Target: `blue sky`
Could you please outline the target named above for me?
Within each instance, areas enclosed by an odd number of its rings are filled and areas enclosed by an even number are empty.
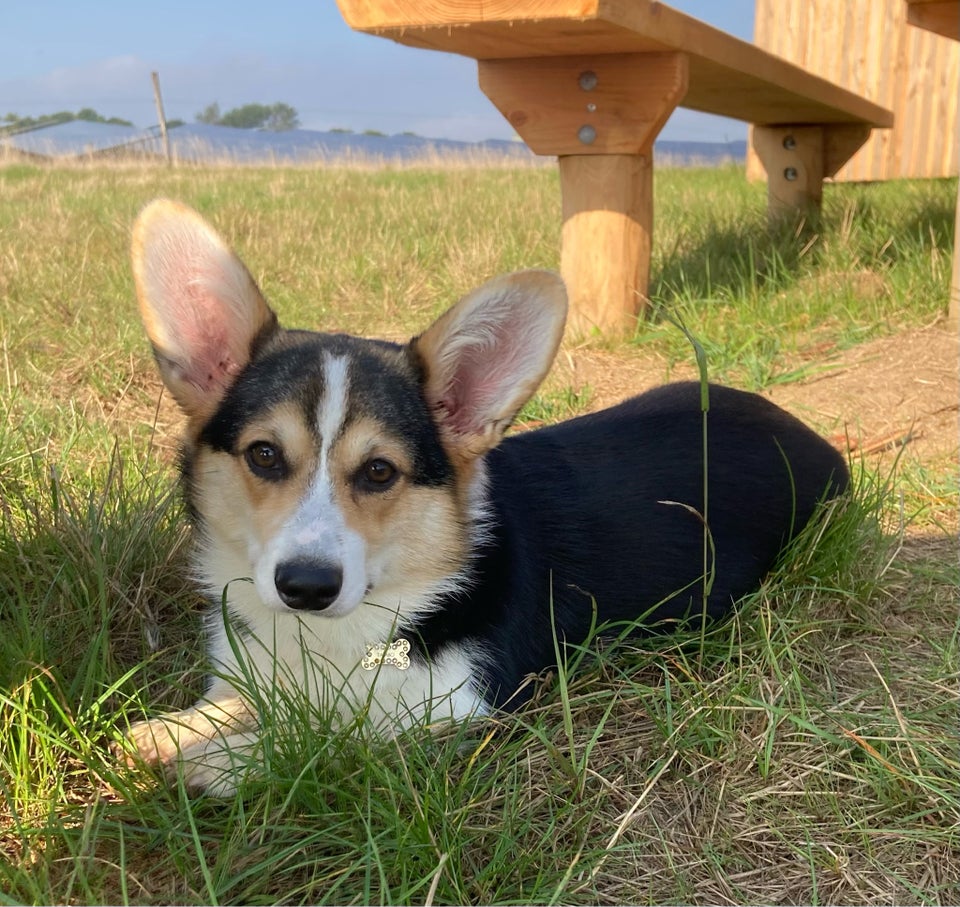
[[[476,140],[513,137],[511,128],[478,89],[474,60],[404,47],[383,39],[354,33],[344,23],[333,0],[257,0],[165,0],[146,4],[129,0],[0,0],[0,117],[10,112],[31,116],[86,107],[148,127],[156,121],[149,73],[159,71],[167,117],[192,121],[196,113],[215,100],[223,110],[249,102],[287,102],[298,110],[303,128],[376,129],[390,134],[409,130],[428,137]],[[748,40],[752,37],[754,0],[676,0],[671,5]],[[746,127],[740,123],[678,109],[661,134],[665,140],[722,141],[745,138]]]

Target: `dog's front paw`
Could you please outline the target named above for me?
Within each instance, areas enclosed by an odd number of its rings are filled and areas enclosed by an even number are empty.
[[[241,780],[250,773],[253,753],[256,749],[258,737],[255,733],[244,733],[195,742],[191,745],[180,746],[180,726],[169,716],[141,722],[131,727],[127,739],[133,748],[126,753],[127,764],[131,766],[139,763],[162,768],[164,776],[172,783],[181,777],[187,791],[193,795],[203,793],[216,797],[227,797],[235,793]]]
[[[177,722],[178,712],[165,716],[135,723],[129,729],[126,735],[126,741],[131,745],[124,749],[125,763],[131,767],[139,763],[154,766],[167,766],[176,760],[181,751],[181,733],[184,726]]]
[[[162,767],[169,776],[181,771],[190,790],[208,789],[228,792],[235,786],[217,782],[221,775],[237,772],[231,752],[250,748],[257,738],[256,730],[257,724],[256,715],[241,697],[230,697],[202,703],[192,708],[136,723],[129,728],[121,756],[129,767],[143,764]]]

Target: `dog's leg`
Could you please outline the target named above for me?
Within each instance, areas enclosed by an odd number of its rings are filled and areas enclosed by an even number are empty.
[[[182,759],[185,752],[203,749],[212,744],[221,745],[226,740],[237,734],[253,731],[258,725],[257,715],[243,697],[235,694],[201,701],[191,708],[134,724],[126,735],[134,751],[127,754],[127,763],[133,765],[138,761],[151,765],[171,766]]]

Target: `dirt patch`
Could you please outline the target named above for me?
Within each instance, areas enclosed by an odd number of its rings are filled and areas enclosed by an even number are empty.
[[[960,395],[957,334],[945,328],[935,327],[876,340],[845,352],[831,370],[812,379],[771,389],[769,395],[775,402],[818,424],[832,428],[834,442],[869,455],[905,445],[909,454],[932,466],[950,458],[956,460],[958,452],[958,402]]]

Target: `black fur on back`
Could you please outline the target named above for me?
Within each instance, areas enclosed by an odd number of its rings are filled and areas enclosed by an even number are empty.
[[[849,480],[843,456],[803,423],[758,395],[713,385],[709,386],[707,499],[704,503],[703,428],[699,383],[665,385],[607,410],[509,438],[487,455],[492,529],[474,564],[472,584],[462,593],[450,596],[439,610],[404,631],[422,657],[439,658],[447,643],[473,641],[486,655],[480,688],[491,705],[504,706],[528,673],[538,673],[555,662],[551,599],[557,637],[578,644],[589,634],[592,623],[635,621],[634,633],[661,632],[703,611],[704,514],[716,553],[715,574],[706,609],[711,620],[727,614],[738,599],[755,590],[787,544],[809,521],[819,502],[845,491]],[[523,697],[513,697],[507,706],[518,706]]]

